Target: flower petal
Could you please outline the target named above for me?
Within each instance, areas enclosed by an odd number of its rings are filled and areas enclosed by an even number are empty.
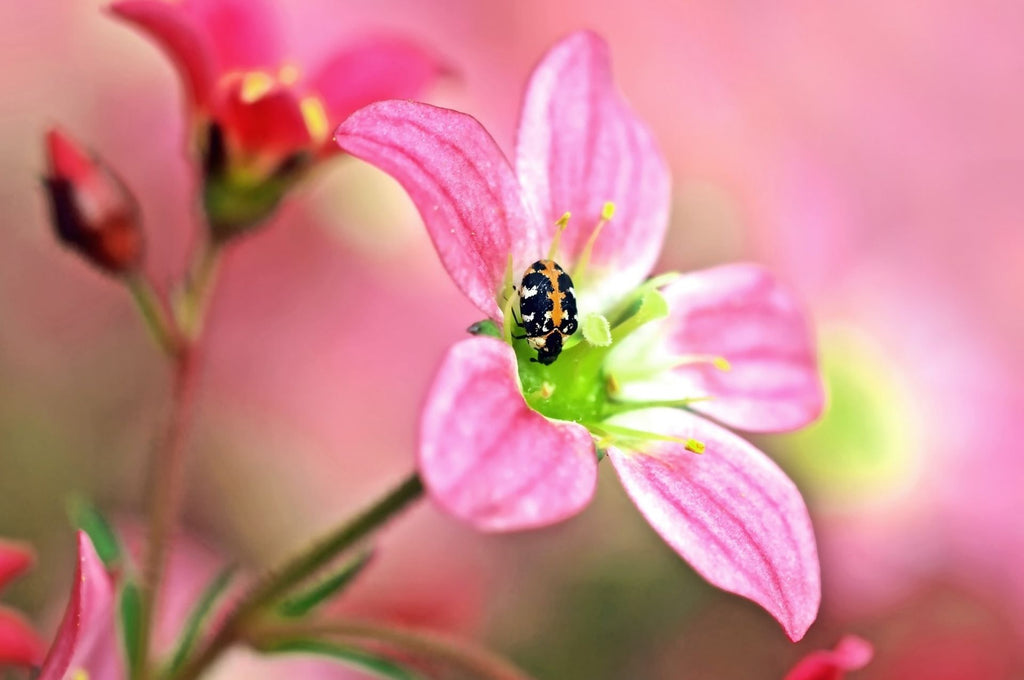
[[[712,584],[755,601],[774,616],[793,640],[800,639],[816,617],[820,599],[820,575],[815,541],[807,509],[797,488],[775,464],[754,446],[719,426],[683,410],[659,408],[635,412],[612,418],[612,424],[705,443],[705,452],[700,456],[673,442],[644,443],[641,451],[612,447],[607,451],[630,497],[661,537]]]
[[[310,145],[310,132],[295,92],[290,88],[276,85],[254,97],[246,95],[243,78],[236,78],[226,89],[214,115],[223,128],[231,143],[245,151],[279,155],[293,153]]]
[[[10,665],[27,667],[38,664],[44,651],[43,643],[27,621],[20,614],[0,606],[0,668]]]
[[[841,680],[847,671],[859,670],[867,665],[873,657],[873,647],[868,641],[853,635],[847,635],[841,639],[833,650],[818,650],[806,656],[786,675],[784,680]]]
[[[611,299],[631,289],[648,275],[659,254],[667,227],[670,198],[670,179],[667,166],[649,130],[632,112],[614,85],[607,45],[599,36],[587,31],[572,34],[553,47],[534,70],[528,87],[519,127],[516,151],[516,171],[529,196],[537,201],[544,223],[551,224],[567,210],[573,214],[562,240],[563,259],[572,262],[579,256],[600,218],[604,202],[615,202],[615,215],[595,243],[591,259],[592,274],[604,270],[595,296]],[[578,280],[577,287],[592,288]]]
[[[664,334],[661,350],[669,356],[713,356],[726,358],[731,370],[723,371],[708,362],[686,364],[651,379],[624,385],[623,396],[632,400],[677,399],[708,396],[712,399],[694,403],[691,407],[732,427],[759,432],[777,432],[801,428],[816,419],[823,409],[824,397],[813,338],[806,317],[793,295],[763,268],[748,264],[733,264],[687,274],[662,290],[671,310],[669,318],[655,332]]]
[[[273,5],[265,0],[192,0],[184,3],[184,9],[194,16],[203,28],[216,54],[220,74],[236,71],[275,70],[281,65],[283,54],[282,37],[279,32],[280,20]]]
[[[28,569],[34,562],[34,552],[26,545],[6,540],[0,539],[0,589]]]
[[[114,590],[110,579],[88,536],[83,532],[78,533],[79,555],[71,596],[58,632],[41,670],[37,680],[61,680],[68,671],[86,670],[91,680],[115,680],[123,678],[115,620]]]
[[[329,121],[335,126],[358,109],[377,101],[388,99],[410,99],[416,97],[439,76],[443,67],[439,59],[415,43],[395,37],[381,37],[364,40],[357,44],[348,46],[334,54],[319,70],[311,82],[311,88],[322,99]]]
[[[400,181],[418,208],[444,265],[458,286],[476,306],[491,318],[500,319],[501,313],[495,299],[504,279],[509,253],[514,255],[516,276],[543,253],[537,218],[525,201],[509,163],[487,131],[470,115],[409,101],[387,101],[373,104],[356,112],[339,127],[335,139],[344,150],[379,167]]]
[[[177,67],[184,81],[190,101],[199,108],[205,109],[208,105],[218,73],[217,59],[211,39],[200,22],[177,4],[159,0],[125,0],[111,5],[110,9],[117,16],[139,27],[165,50]]]
[[[478,337],[460,341],[449,350],[430,389],[420,426],[419,463],[423,479],[433,498],[450,513],[484,531],[503,531],[533,528],[555,523],[576,514],[592,498],[596,482],[596,458],[590,433],[579,424],[550,420],[529,408],[520,392],[515,355],[509,346],[494,338]]]

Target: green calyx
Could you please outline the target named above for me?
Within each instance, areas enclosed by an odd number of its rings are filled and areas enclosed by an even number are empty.
[[[534,361],[536,353],[524,339],[506,338],[512,345],[516,353],[522,391],[529,406],[548,418],[578,422],[593,430],[589,424],[600,423],[610,416],[632,409],[631,405],[614,401],[617,388],[614,377],[606,372],[606,358],[629,335],[646,324],[668,315],[668,306],[662,295],[653,287],[645,284],[639,288],[625,301],[612,321],[599,314],[588,315],[583,329],[567,339],[564,350],[551,365],[543,365]]]

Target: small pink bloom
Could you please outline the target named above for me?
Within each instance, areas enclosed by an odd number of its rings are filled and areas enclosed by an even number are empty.
[[[813,652],[805,657],[785,676],[785,680],[842,680],[847,672],[862,669],[870,662],[874,653],[872,646],[869,642],[857,636],[847,635],[841,639],[833,650],[821,650]]]
[[[52,221],[59,238],[93,263],[115,274],[130,272],[140,267],[143,251],[143,238],[136,201],[123,182],[101,161],[91,156],[72,140],[57,129],[50,129],[46,135],[48,171],[44,181],[49,195]]]
[[[0,668],[8,665],[19,666],[31,666],[39,663],[43,653],[42,642],[27,621],[20,614],[4,607],[0,607]],[[30,567],[34,560],[33,554],[26,546],[0,539],[0,590]]]
[[[581,31],[559,42],[535,69],[526,94],[513,167],[484,128],[469,115],[407,101],[378,102],[355,113],[340,126],[335,137],[343,149],[382,168],[401,182],[417,205],[445,268],[469,299],[503,330],[457,343],[444,358],[421,417],[419,458],[422,475],[433,498],[451,513],[483,530],[512,530],[543,526],[572,516],[589,501],[595,485],[597,456],[606,451],[637,506],[668,543],[714,584],[755,600],[774,615],[794,640],[801,637],[816,616],[820,595],[817,554],[807,510],[795,486],[762,452],[722,428],[677,406],[687,405],[731,426],[762,431],[792,429],[812,421],[821,410],[822,394],[813,345],[804,316],[788,292],[757,266],[736,265],[646,284],[666,230],[670,189],[668,170],[646,126],[634,116],[612,82],[607,46],[594,34]],[[513,337],[506,317],[518,292],[510,284],[534,261],[544,258],[563,214],[572,213],[553,257],[572,275],[582,329],[552,365],[539,365],[527,343]]]
[[[84,532],[78,532],[78,560],[70,598],[61,624],[37,680],[56,680],[75,679],[83,675],[91,680],[121,680],[125,677],[121,658],[116,621],[115,590],[111,579],[90,540]]]

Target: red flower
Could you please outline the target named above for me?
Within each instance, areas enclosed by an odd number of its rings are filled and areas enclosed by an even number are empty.
[[[0,607],[0,668],[6,665],[29,666],[39,664],[43,650],[42,643],[35,632],[23,617],[10,609]],[[31,566],[34,559],[31,551],[22,545],[0,540],[0,589]]]
[[[141,262],[143,251],[143,236],[140,226],[138,206],[134,198],[123,182],[102,162],[95,158],[58,130],[52,129],[45,134],[49,169],[45,182],[50,200],[52,220],[59,238],[93,263],[110,272],[120,274],[136,270]]]

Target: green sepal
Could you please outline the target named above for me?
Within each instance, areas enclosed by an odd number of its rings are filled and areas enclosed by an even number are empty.
[[[169,665],[169,675],[174,675],[185,663],[192,651],[197,640],[215,605],[226,591],[236,572],[235,567],[231,566],[221,570],[207,586],[193,609],[190,613],[183,629]]]
[[[423,676],[383,656],[355,647],[312,638],[297,638],[288,640],[278,641],[258,647],[259,651],[269,654],[290,653],[303,653],[329,657],[350,666],[388,680],[426,680]]]
[[[502,338],[502,331],[492,319],[485,319],[472,324],[467,328],[467,332],[474,335],[479,335]]]
[[[126,579],[120,591],[119,602],[119,610],[121,625],[121,635],[130,674],[132,678],[139,678],[145,661],[142,657],[142,603],[140,589],[133,580]]]
[[[339,593],[357,577],[372,559],[373,551],[367,550],[341,566],[336,572],[304,591],[296,594],[282,601],[277,608],[278,613],[287,618],[298,618],[304,616]]]
[[[608,347],[612,342],[612,337],[610,325],[608,321],[603,315],[595,313],[590,313],[583,317],[580,324],[580,329],[584,338],[589,344],[599,347]]]
[[[120,540],[112,526],[103,514],[90,502],[80,497],[74,497],[68,503],[68,514],[71,522],[76,528],[85,532],[89,537],[97,553],[107,570],[113,572],[119,569],[123,561],[124,552]]]

